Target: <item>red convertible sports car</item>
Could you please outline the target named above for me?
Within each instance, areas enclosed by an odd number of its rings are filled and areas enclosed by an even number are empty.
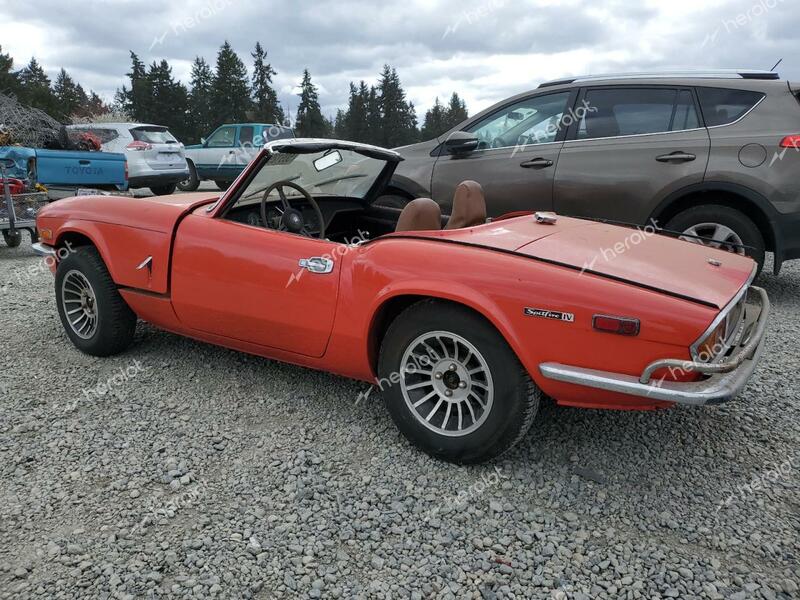
[[[761,354],[769,304],[765,291],[751,285],[757,266],[751,259],[648,231],[542,213],[513,214],[488,222],[480,186],[466,181],[456,191],[452,215],[443,218],[435,202],[420,198],[401,210],[374,206],[401,158],[394,151],[350,142],[300,139],[271,142],[223,195],[199,193],[145,199],[91,196],[58,201],[38,213],[39,253],[52,258],[57,308],[68,337],[80,351],[101,357],[121,352],[133,341],[137,318],[169,331],[214,344],[366,381],[380,388],[395,424],[411,441],[433,455],[464,464],[491,458],[512,447],[527,431],[545,394],[563,405],[592,408],[651,409],[681,404],[702,405],[728,401],[743,388]]]

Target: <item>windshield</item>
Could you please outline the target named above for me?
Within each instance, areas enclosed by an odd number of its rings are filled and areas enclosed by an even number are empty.
[[[277,181],[289,181],[303,187],[312,197],[329,196],[363,199],[367,194],[386,165],[386,161],[365,156],[351,150],[330,148],[319,152],[296,154],[284,152],[277,152],[271,155],[251,181],[238,201],[237,206],[257,203],[261,201],[264,191]],[[299,192],[289,187],[284,189],[286,196],[300,196]],[[278,191],[273,191],[269,197],[279,201]]]
[[[177,143],[177,141],[167,129],[162,127],[140,127],[129,130],[135,140],[153,144],[162,143]]]

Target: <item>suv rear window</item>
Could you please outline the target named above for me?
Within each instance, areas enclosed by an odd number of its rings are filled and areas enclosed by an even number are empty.
[[[752,108],[764,97],[763,93],[753,91],[717,88],[698,87],[697,90],[702,110],[707,126],[716,126],[729,124],[739,119]]]
[[[138,127],[130,130],[131,135],[133,136],[134,140],[155,144],[160,143],[178,143],[175,137],[169,132],[167,128],[161,127]]]

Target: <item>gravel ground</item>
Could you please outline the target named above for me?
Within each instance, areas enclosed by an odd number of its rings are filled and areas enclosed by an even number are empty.
[[[119,357],[98,360],[76,352],[63,333],[54,306],[51,277],[25,242],[18,250],[0,248],[0,388],[0,598],[150,598],[179,597],[256,598],[798,598],[800,543],[800,384],[800,264],[788,266],[781,277],[761,276],[774,304],[768,353],[740,400],[728,406],[637,414],[544,407],[524,443],[497,462],[471,467],[452,466],[415,451],[399,436],[376,395],[357,403],[362,384],[197,343],[140,325],[135,346]]]

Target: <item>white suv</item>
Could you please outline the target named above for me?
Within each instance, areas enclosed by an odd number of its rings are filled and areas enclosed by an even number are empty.
[[[141,188],[148,187],[155,195],[166,195],[174,193],[177,183],[188,178],[189,171],[185,158],[184,147],[164,126],[136,123],[95,123],[70,125],[67,129],[78,133],[91,133],[99,139],[103,151],[124,153],[127,159],[129,182],[129,188]]]

